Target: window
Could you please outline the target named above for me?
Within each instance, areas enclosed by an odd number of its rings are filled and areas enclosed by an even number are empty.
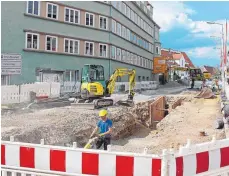
[[[89,26],[94,27],[94,14],[88,13],[86,13],[85,16],[85,22],[86,26]]]
[[[143,30],[143,20],[141,18],[141,27]]]
[[[159,54],[159,49],[160,48],[156,47],[156,54]]]
[[[149,81],[149,77],[146,77],[146,81]]]
[[[26,48],[31,49],[39,49],[39,34],[30,33],[26,33]]]
[[[58,6],[54,4],[48,3],[47,4],[47,16],[48,18],[57,19],[58,17]]]
[[[130,40],[130,30],[128,28],[126,34],[127,40]]]
[[[134,64],[134,55],[135,54],[131,53],[131,57],[130,62],[132,64]]]
[[[64,81],[74,82],[79,81],[79,70],[66,70],[64,74],[65,76],[64,77]]]
[[[1,75],[1,85],[10,85],[10,75]]]
[[[117,48],[117,60],[120,60],[121,62],[121,49],[119,48]]]
[[[132,9],[131,12],[131,20],[134,21],[134,13]]]
[[[134,65],[137,65],[137,57],[134,53],[133,59],[134,57]]]
[[[75,54],[79,54],[79,41],[77,40],[68,39],[64,39],[64,52],[67,53]]]
[[[133,41],[133,34],[134,33],[130,32],[130,41]]]
[[[115,33],[116,33],[116,21],[114,20],[112,20],[112,32]]]
[[[65,8],[65,22],[67,22],[79,24],[80,18],[80,11],[68,8]]]
[[[121,35],[121,24],[119,23],[117,23],[117,33],[120,37]]]
[[[100,16],[100,29],[103,29],[107,30],[108,28],[108,18],[106,17]]]
[[[126,51],[126,62],[129,63],[130,63],[130,53]]]
[[[127,10],[126,8],[127,13],[127,17],[130,18],[130,9],[127,5]]]
[[[140,66],[141,59],[140,56],[138,56],[137,65]]]
[[[137,5],[140,6],[140,1],[136,1]]]
[[[141,66],[144,67],[144,58],[141,57]]]
[[[141,19],[139,15],[138,17],[138,25],[140,28],[141,24]]]
[[[114,59],[116,59],[116,47],[114,46],[112,46],[112,47],[111,51],[112,50],[111,54],[111,58]]]
[[[107,57],[107,52],[108,54],[107,50],[108,48],[106,44],[99,44],[100,52],[100,57]]]
[[[134,21],[137,25],[137,22],[138,18],[136,13],[134,13]]]
[[[120,12],[121,10],[121,1],[117,1],[116,9],[117,8]]]
[[[149,43],[149,51],[152,52],[152,45],[153,44]]]
[[[94,54],[94,43],[92,42],[85,42],[85,55],[89,55],[93,56]]]
[[[122,4],[122,13],[126,15],[126,5],[123,1]]]
[[[39,15],[40,6],[40,2],[38,1],[27,1],[27,13],[35,15]]]
[[[133,36],[133,42],[136,43],[137,43],[137,38],[135,34]]]
[[[126,51],[124,50],[122,50],[122,61],[125,62],[126,62]]]
[[[125,38],[126,38],[126,29],[123,25],[122,27],[122,37]]]
[[[146,32],[146,24],[144,20],[143,23],[143,28]]]
[[[46,50],[49,51],[57,51],[57,37],[51,36],[46,36]]]

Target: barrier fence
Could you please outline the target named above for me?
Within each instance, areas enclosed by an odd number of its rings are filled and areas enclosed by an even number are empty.
[[[30,93],[31,91],[35,92],[38,96],[59,97],[61,93],[62,94],[74,92],[80,92],[80,87],[81,83],[79,82],[64,82],[62,85],[59,83],[36,82],[31,84],[13,85],[1,86],[1,98],[2,104],[10,104],[28,102],[30,101]],[[133,89],[138,90],[144,90],[157,89],[158,85],[156,81],[144,81],[142,82],[137,82],[135,88]],[[127,82],[117,82],[115,86],[115,93],[120,92],[128,91],[129,89],[129,83]]]
[[[147,148],[144,149],[143,153],[137,153],[118,152],[112,151],[112,146],[108,146],[108,151],[76,148],[76,143],[74,143],[72,148],[44,145],[44,140],[40,140],[42,144],[31,144],[27,143],[13,142],[13,137],[11,137],[11,141],[2,141],[1,148],[1,165],[3,169],[3,173],[7,171],[27,174],[42,175],[82,175],[117,176],[182,176],[205,175],[229,175],[229,139],[217,140],[213,137],[212,141],[200,144],[191,144],[190,139],[185,146],[180,147],[179,152],[176,152],[172,149],[163,151],[162,155],[153,155],[147,153]]]

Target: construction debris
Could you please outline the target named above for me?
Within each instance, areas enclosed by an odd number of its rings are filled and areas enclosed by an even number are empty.
[[[204,87],[201,91],[195,98],[200,98],[209,99],[216,98],[216,97],[210,88],[205,87],[205,89]]]

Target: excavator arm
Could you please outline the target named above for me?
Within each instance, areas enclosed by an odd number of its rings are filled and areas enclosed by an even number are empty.
[[[130,76],[129,77],[129,93],[128,98],[129,100],[133,100],[134,92],[135,80],[136,72],[134,69],[120,68],[119,68],[114,71],[114,72],[111,76],[107,83],[107,92],[109,95],[113,94],[113,93],[115,89],[115,84],[118,77],[122,77],[126,75]]]

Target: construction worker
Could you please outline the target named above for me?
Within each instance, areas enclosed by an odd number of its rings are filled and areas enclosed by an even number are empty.
[[[104,110],[104,109],[99,112],[99,117],[100,115],[101,120],[99,120],[96,127],[92,133],[90,137],[91,138],[93,138],[97,131],[99,130],[99,134],[95,135],[99,137],[98,141],[96,143],[96,149],[99,149],[103,144],[104,146],[104,150],[107,150],[107,145],[109,145],[111,140],[111,136],[112,126],[113,124],[111,120],[107,118],[107,110]]]

